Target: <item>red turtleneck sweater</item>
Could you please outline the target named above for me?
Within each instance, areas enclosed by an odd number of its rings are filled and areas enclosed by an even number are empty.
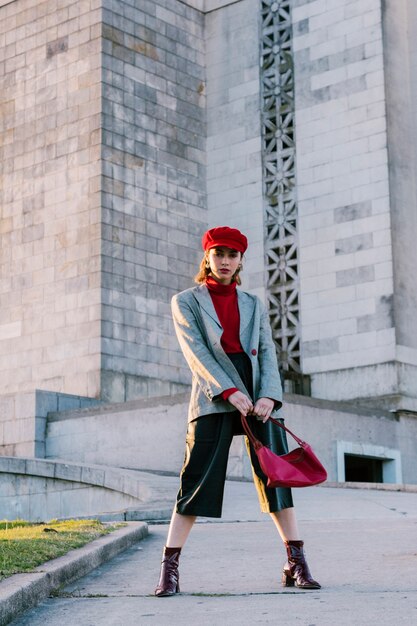
[[[236,287],[235,281],[229,285],[224,285],[209,276],[206,281],[207,286],[220,322],[223,329],[223,333],[221,339],[221,344],[226,353],[237,353],[244,352],[239,339],[240,320]],[[226,400],[233,393],[239,389],[231,388],[226,390],[221,394],[223,399]]]

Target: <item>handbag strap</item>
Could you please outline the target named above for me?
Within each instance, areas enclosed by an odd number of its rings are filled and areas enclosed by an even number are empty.
[[[264,446],[254,435],[250,428],[245,415],[241,414],[241,422],[246,434],[247,435],[255,450],[257,450]],[[306,442],[302,440],[283,424],[278,420],[271,417],[268,419],[291,435],[294,439],[301,447],[305,447]]]

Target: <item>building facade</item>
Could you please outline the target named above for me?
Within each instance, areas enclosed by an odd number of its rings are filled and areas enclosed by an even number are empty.
[[[10,396],[39,389],[114,402],[182,392],[189,383],[189,372],[179,352],[170,317],[170,296],[191,285],[201,256],[200,236],[208,226],[226,224],[243,229],[250,241],[242,284],[267,304],[287,389],[331,400],[350,400],[395,410],[417,411],[417,282],[414,274],[417,258],[416,166],[416,50],[417,10],[412,0],[257,0],[62,0],[59,5],[49,0],[0,0],[0,89],[2,124],[0,291],[0,394]]]

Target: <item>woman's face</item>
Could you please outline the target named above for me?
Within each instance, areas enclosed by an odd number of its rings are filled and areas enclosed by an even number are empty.
[[[240,264],[242,256],[240,252],[226,247],[219,247],[217,248],[213,248],[208,251],[207,256],[210,266],[210,270],[212,275],[219,283],[227,285],[232,283],[232,279]]]

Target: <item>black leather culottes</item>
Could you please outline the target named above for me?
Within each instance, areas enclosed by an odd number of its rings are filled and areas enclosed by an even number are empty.
[[[225,479],[230,445],[234,436],[244,434],[238,411],[201,416],[189,423],[186,438],[186,446],[184,462],[180,477],[180,488],[177,496],[176,510],[179,514],[221,518]],[[246,445],[251,462],[254,481],[262,512],[276,512],[293,506],[291,488],[267,488],[267,479],[261,469],[256,455],[245,436]],[[257,438],[279,455],[288,453],[288,446],[285,432],[269,420],[265,425],[254,417],[247,416],[251,428]],[[252,394],[252,368],[250,360],[246,353],[228,354],[248,390]]]

